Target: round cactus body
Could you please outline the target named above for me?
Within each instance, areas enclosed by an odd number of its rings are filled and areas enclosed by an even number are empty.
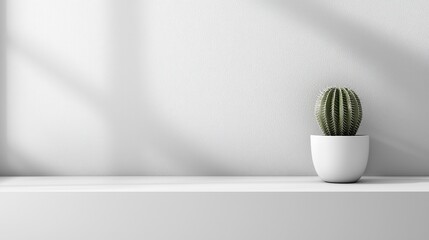
[[[315,107],[315,113],[318,124],[325,135],[332,136],[355,136],[362,120],[362,108],[360,100],[355,92],[348,88],[330,87],[323,91],[318,98]]]

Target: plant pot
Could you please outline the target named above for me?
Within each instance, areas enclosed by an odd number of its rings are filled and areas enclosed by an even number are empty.
[[[363,174],[367,166],[369,150],[369,136],[327,136],[311,135],[311,150],[314,167],[319,177],[326,182],[339,183],[353,183],[358,181]]]

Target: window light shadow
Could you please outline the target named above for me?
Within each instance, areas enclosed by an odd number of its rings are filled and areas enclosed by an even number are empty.
[[[290,14],[301,22],[304,26],[325,37],[335,44],[345,49],[356,58],[382,77],[377,83],[365,82],[365,87],[369,93],[374,84],[383,89],[372,100],[365,105],[364,114],[364,119],[367,123],[362,130],[372,136],[371,149],[368,173],[372,175],[406,175],[424,173],[429,166],[429,150],[424,139],[429,134],[429,130],[426,126],[426,120],[429,115],[429,108],[425,107],[426,99],[426,93],[429,86],[427,79],[429,75],[429,56],[423,52],[419,52],[410,46],[403,44],[398,40],[386,35],[370,26],[337,11],[320,1],[300,0],[272,0],[264,2],[270,7],[274,7],[278,12]],[[395,102],[387,102],[388,99],[384,99],[386,93],[390,93],[389,100],[393,97]]]

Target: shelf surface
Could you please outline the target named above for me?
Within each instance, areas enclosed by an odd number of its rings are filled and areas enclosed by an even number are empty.
[[[0,192],[429,192],[429,177],[363,177],[358,183],[352,184],[338,184],[326,183],[322,181],[317,177],[140,177],[104,177],[0,177]]]

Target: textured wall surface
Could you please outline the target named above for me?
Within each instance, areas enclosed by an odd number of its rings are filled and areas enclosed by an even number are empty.
[[[7,96],[6,106],[1,108],[1,129],[7,129],[7,139],[1,141],[6,155],[0,160],[0,174],[7,175],[315,175],[310,154],[309,135],[320,133],[313,115],[313,106],[320,89],[332,85],[352,87],[360,95],[364,110],[364,119],[358,134],[369,134],[372,139],[367,175],[429,175],[428,117],[427,92],[429,88],[429,1],[379,0],[347,1],[342,0],[302,1],[247,0],[237,1],[164,0],[154,1],[79,0],[71,1],[41,0],[10,0],[0,10],[6,13],[7,30],[2,31],[7,59],[7,75],[1,78],[2,96]]]

